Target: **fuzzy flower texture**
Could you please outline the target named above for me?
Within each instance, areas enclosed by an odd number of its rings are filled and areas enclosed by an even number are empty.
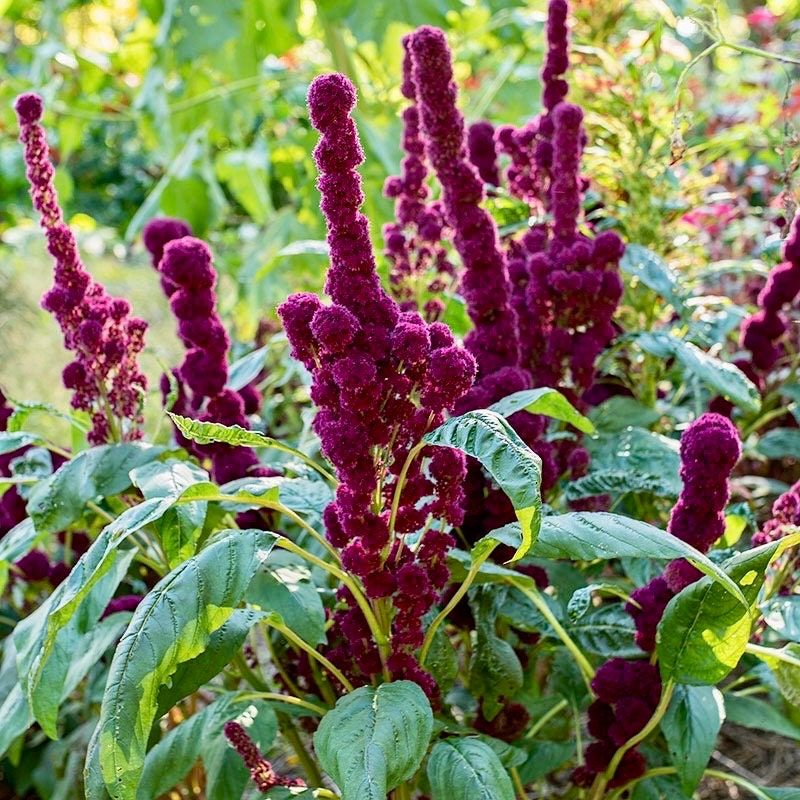
[[[406,471],[400,497],[394,496],[408,454],[470,387],[476,370],[473,357],[455,344],[450,330],[441,323],[427,324],[417,312],[403,312],[381,287],[369,237],[368,221],[359,209],[364,199],[358,168],[364,158],[351,113],[357,99],[354,87],[343,75],[329,74],[316,79],[309,89],[308,104],[312,125],[322,134],[313,154],[319,170],[320,205],[327,223],[330,265],[325,288],[333,303],[325,306],[316,295],[304,293],[291,296],[278,309],[294,355],[313,373],[312,398],[318,409],[314,423],[323,452],[336,469],[340,481],[335,500],[324,512],[326,536],[340,552],[344,567],[360,579],[370,600],[391,600],[391,654],[386,665],[393,677],[417,681],[432,698],[437,693],[433,678],[420,667],[414,655],[423,640],[422,617],[432,607],[448,578],[445,556],[454,541],[445,528],[462,522],[464,458],[457,450],[427,447]],[[348,591],[342,589],[333,632],[336,644],[329,656],[357,682],[366,682],[383,668],[365,620]],[[425,529],[413,546],[408,536]]]
[[[230,340],[218,313],[216,292],[217,274],[213,264],[211,251],[203,241],[192,236],[190,226],[181,220],[158,217],[147,224],[143,233],[144,243],[160,276],[161,283],[178,324],[178,334],[187,349],[183,362],[173,374],[177,392],[172,410],[183,415],[198,416],[204,421],[248,427],[247,415],[257,412],[260,404],[260,396],[251,385],[238,392],[227,388]],[[241,478],[274,475],[273,471],[263,467],[252,449],[220,444],[200,446],[188,441],[178,433],[177,437],[181,444],[197,456],[208,455],[211,460],[213,477],[219,484]],[[162,378],[162,391],[166,398],[171,390],[169,376]]]
[[[81,262],[74,235],[64,221],[53,180],[54,174],[45,133],[39,122],[43,112],[43,102],[37,94],[23,94],[17,100],[15,106],[19,121],[31,196],[47,238],[48,249],[55,262],[54,285],[43,297],[41,305],[56,318],[60,326],[66,348],[74,353],[74,360],[65,367],[62,378],[66,388],[73,391],[72,404],[74,408],[88,412],[91,416],[92,425],[88,438],[94,445],[114,440],[132,440],[140,437],[141,405],[147,381],[138,366],[138,356],[143,347],[146,322],[130,314],[130,305],[126,300],[109,296],[102,285],[93,281]]]
[[[698,418],[686,431],[681,440],[681,474],[683,489],[670,517],[668,531],[704,554],[724,532],[724,511],[729,499],[729,477],[741,454],[741,444],[736,429],[726,417],[711,412]],[[615,657],[597,671],[592,687],[597,699],[589,708],[589,731],[596,739],[585,751],[585,765],[576,770],[574,778],[578,785],[589,786],[597,774],[605,771],[618,748],[646,726],[659,702],[662,687],[658,669],[647,661],[627,661]],[[632,594],[632,601],[626,608],[636,622],[636,643],[648,653],[655,649],[657,628],[668,602],[680,591],[701,577],[700,572],[685,560],[671,562],[666,572]],[[609,785],[620,786],[642,775],[646,769],[645,759],[635,747],[627,751]]]

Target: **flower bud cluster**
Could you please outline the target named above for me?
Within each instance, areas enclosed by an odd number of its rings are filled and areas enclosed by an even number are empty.
[[[800,527],[800,482],[797,482],[786,492],[777,498],[772,507],[772,516],[752,538],[752,546],[758,546],[772,542],[785,536],[791,528]]]
[[[306,787],[305,781],[299,779],[287,778],[276,773],[272,765],[262,754],[247,732],[243,725],[235,721],[228,721],[223,728],[223,733],[230,744],[239,755],[250,773],[251,779],[258,790],[264,794],[277,787]]]
[[[415,460],[408,456],[427,432],[442,422],[446,413],[470,387],[476,370],[473,357],[455,344],[450,330],[442,322],[427,324],[417,312],[403,312],[381,287],[370,242],[367,219],[359,210],[364,198],[357,168],[364,158],[351,114],[356,99],[354,87],[343,75],[329,74],[316,79],[309,88],[308,103],[312,124],[322,134],[314,152],[320,176],[321,209],[327,221],[330,262],[325,291],[334,302],[325,306],[316,295],[301,293],[289,297],[278,310],[294,354],[313,373],[311,396],[318,409],[314,424],[324,454],[334,466],[340,481],[335,500],[324,512],[326,536],[340,552],[344,569],[360,579],[370,600],[391,599],[391,655],[387,665],[393,676],[417,681],[432,697],[436,689],[432,678],[421,669],[413,654],[423,642],[422,619],[449,578],[445,558],[454,541],[444,528],[462,521],[464,458],[457,450],[425,447]],[[339,641],[329,656],[356,680],[364,682],[382,669],[367,622],[347,588],[338,593],[343,605],[335,614],[333,634]],[[413,548],[406,539],[422,530]]]
[[[88,434],[90,443],[98,444],[113,440],[132,440],[140,437],[141,405],[147,381],[138,366],[138,356],[143,348],[146,322],[130,314],[130,305],[126,300],[109,296],[102,285],[93,281],[81,261],[74,235],[64,221],[54,184],[54,171],[44,130],[39,123],[44,109],[39,95],[28,93],[18,97],[15,106],[20,125],[20,134],[34,208],[39,212],[49,251],[55,262],[54,285],[43,297],[41,305],[55,317],[62,331],[65,347],[73,353],[75,359],[63,369],[62,377],[65,387],[73,392],[72,406],[91,415],[92,426]]]

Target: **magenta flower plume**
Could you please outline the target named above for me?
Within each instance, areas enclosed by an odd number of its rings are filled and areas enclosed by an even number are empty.
[[[681,439],[681,474],[683,488],[671,515],[668,527],[669,532],[704,553],[723,535],[725,526],[724,511],[730,496],[729,477],[741,454],[741,443],[735,426],[725,416],[707,412],[688,427]],[[632,598],[638,605],[628,604],[627,609],[634,619],[637,629],[636,642],[644,651],[651,651],[655,648],[657,626],[668,603],[675,594],[700,577],[700,572],[685,560],[671,562],[664,574],[632,594]]]
[[[165,246],[169,242],[192,234],[191,228],[187,222],[179,219],[160,217],[153,219],[146,224],[143,230],[143,243],[150,254],[153,267],[158,270]],[[161,285],[166,296],[170,297],[177,290],[177,286],[161,274]]]
[[[423,26],[412,33],[409,46],[413,62],[413,77],[428,156],[442,187],[446,219],[455,232],[454,242],[464,267],[461,289],[474,327],[466,339],[467,348],[476,356],[481,378],[502,368],[518,366],[519,350],[516,316],[511,304],[508,270],[493,220],[481,204],[484,198],[483,182],[467,156],[463,117],[456,105],[457,89],[453,78],[452,58],[444,33],[435,27]]]
[[[311,396],[318,409],[314,424],[324,454],[334,466],[340,481],[335,500],[324,512],[327,539],[340,550],[344,568],[359,578],[371,599],[388,598],[396,612],[391,625],[391,651],[384,665],[362,614],[350,592],[342,589],[332,631],[334,646],[329,655],[356,682],[366,682],[386,665],[394,676],[417,681],[433,698],[437,690],[431,676],[422,670],[414,655],[423,639],[421,619],[435,601],[448,576],[445,558],[453,537],[439,530],[429,530],[418,547],[404,546],[404,537],[421,529],[431,515],[455,526],[462,520],[464,458],[455,451],[429,447],[407,468],[401,488],[398,480],[408,454],[426,432],[442,422],[445,412],[471,387],[476,365],[468,353],[455,345],[449,329],[441,323],[428,324],[414,311],[402,312],[380,286],[366,218],[359,209],[364,198],[357,170],[364,157],[350,113],[355,103],[355,89],[343,75],[329,74],[316,79],[309,88],[308,103],[312,123],[321,135],[315,150],[322,210],[327,222],[330,265],[325,288],[333,303],[325,306],[314,294],[291,295],[278,309],[294,355],[313,373]],[[393,504],[395,490],[403,492]]]
[[[769,372],[782,356],[784,351],[781,341],[787,330],[787,323],[783,315],[783,310],[794,302],[800,292],[800,212],[793,220],[789,235],[784,244],[784,261],[773,269],[768,276],[766,284],[758,297],[759,311],[747,318],[742,324],[740,336],[740,346],[750,351],[753,365],[760,372]]]
[[[791,528],[800,527],[800,481],[792,486],[788,491],[778,497],[772,507],[772,516],[752,538],[752,546],[758,546],[772,542],[785,536]]]
[[[427,183],[428,173],[412,74],[412,65],[408,36],[403,39],[404,52],[402,93],[411,103],[403,112],[402,146],[404,154],[400,176],[390,176],[384,184],[384,195],[395,199],[395,221],[384,226],[385,253],[390,263],[390,284],[392,292],[403,310],[416,310],[418,303],[419,284],[425,285],[433,296],[423,308],[427,321],[436,321],[443,308],[443,301],[435,295],[441,292],[452,279],[454,268],[442,243],[452,235],[446,225],[442,205],[439,201],[430,201]]]
[[[500,182],[495,141],[494,139],[495,133],[493,125],[489,121],[482,120],[471,124],[468,129],[467,142],[469,157],[470,161],[477,170],[479,175],[483,182],[492,186],[499,186]]]
[[[223,728],[223,733],[230,744],[239,755],[250,773],[251,779],[258,790],[265,793],[276,787],[306,787],[305,782],[300,779],[287,778],[276,773],[272,765],[262,754],[247,732],[243,725],[234,721],[228,721]]]
[[[18,98],[15,105],[20,125],[20,139],[23,144],[31,197],[46,235],[49,251],[55,262],[54,285],[43,297],[41,305],[56,318],[61,329],[65,346],[74,354],[74,360],[65,367],[62,377],[65,387],[73,391],[72,406],[90,414],[93,422],[88,437],[93,444],[114,440],[132,440],[140,437],[141,406],[147,380],[138,367],[138,356],[143,348],[146,323],[141,319],[130,315],[130,306],[127,301],[109,296],[102,285],[93,281],[81,261],[73,233],[64,222],[53,180],[54,174],[45,133],[39,122],[43,112],[43,102],[37,94],[24,94]]]

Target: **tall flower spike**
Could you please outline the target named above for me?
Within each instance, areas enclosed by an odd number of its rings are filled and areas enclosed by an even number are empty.
[[[225,737],[233,748],[239,755],[250,773],[251,779],[255,785],[261,792],[265,793],[276,787],[306,787],[305,782],[300,779],[287,778],[276,773],[270,762],[266,760],[243,726],[239,722],[229,721],[224,725],[223,730]]]
[[[23,144],[31,197],[46,235],[49,251],[55,262],[54,285],[43,297],[42,304],[56,319],[61,329],[65,346],[74,354],[74,360],[65,367],[62,376],[65,387],[73,391],[72,406],[91,414],[92,426],[88,435],[90,442],[97,444],[112,440],[132,440],[140,437],[141,405],[147,382],[138,365],[138,356],[143,348],[146,323],[140,318],[131,316],[128,301],[108,296],[102,285],[93,281],[81,261],[73,233],[64,222],[53,180],[54,174],[45,133],[39,122],[43,112],[43,102],[37,94],[23,94],[17,100],[15,106],[20,124],[20,139]]]
[[[793,303],[800,292],[800,212],[793,220],[789,235],[784,244],[784,261],[770,272],[765,286],[758,297],[759,311],[747,318],[742,324],[740,338],[740,346],[751,352],[753,366],[764,373],[771,370],[783,354],[784,350],[781,341],[787,330],[787,324],[782,312],[785,307]]]
[[[343,567],[359,578],[369,599],[388,598],[393,610],[390,633],[392,649],[385,665],[394,677],[417,681],[432,698],[436,697],[436,684],[417,662],[416,653],[423,641],[422,619],[447,581],[446,554],[454,539],[442,530],[429,530],[418,548],[400,545],[406,535],[419,531],[430,516],[454,526],[462,520],[464,458],[455,451],[431,447],[408,468],[401,488],[398,479],[407,456],[426,432],[442,422],[445,413],[470,387],[476,367],[471,355],[455,345],[449,329],[441,323],[426,324],[417,312],[402,312],[380,286],[365,218],[359,208],[364,199],[357,167],[364,158],[350,113],[355,101],[355,89],[343,75],[328,74],[313,81],[307,98],[312,122],[321,135],[314,153],[319,172],[320,205],[327,221],[330,262],[326,288],[334,303],[327,307],[314,295],[301,293],[289,297],[278,309],[294,354],[313,373],[311,396],[318,410],[314,422],[323,452],[335,468],[340,481],[335,500],[324,512],[327,539],[340,550]],[[351,593],[342,589],[332,631],[330,657],[357,683],[364,683],[382,670],[382,662],[365,620]],[[395,490],[403,493],[394,504]]]
[[[502,368],[517,366],[519,350],[516,316],[511,304],[509,276],[505,258],[499,243],[496,226],[487,211],[481,207],[484,196],[483,183],[467,156],[463,117],[456,105],[457,88],[453,78],[452,58],[444,33],[436,28],[424,25],[411,34],[410,47],[413,60],[413,77],[429,159],[442,185],[446,219],[455,232],[455,245],[464,265],[462,291],[474,329],[467,337],[466,344],[477,360],[481,378]]]
[[[489,121],[482,120],[471,124],[468,129],[467,141],[470,161],[477,170],[484,183],[494,186],[499,186],[500,180],[497,162],[497,155],[494,137],[495,133],[493,125]]]

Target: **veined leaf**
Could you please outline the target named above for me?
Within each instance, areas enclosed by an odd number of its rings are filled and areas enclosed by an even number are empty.
[[[788,596],[778,596],[771,599],[762,605],[760,609],[764,617],[765,622],[784,639],[795,642],[800,642],[800,595],[790,595]]]
[[[238,391],[252,382],[261,372],[264,366],[268,347],[264,346],[254,350],[232,363],[229,368],[229,376],[226,388]]]
[[[696,375],[699,380],[748,413],[757,413],[761,406],[761,398],[757,387],[732,363],[722,361],[709,355],[692,343],[663,332],[648,332],[635,334],[635,339],[644,350],[662,358],[674,357],[687,370]]]
[[[524,411],[534,414],[546,416],[569,424],[581,431],[588,434],[594,433],[595,429],[591,421],[577,410],[562,393],[553,388],[545,387],[517,392],[504,398],[490,406],[488,410],[505,417]]]
[[[789,458],[800,459],[800,430],[792,428],[777,428],[768,431],[760,438],[756,446],[757,452],[769,459],[778,459]]]
[[[708,578],[704,578],[687,587],[669,602],[659,625],[657,640],[657,653],[663,679],[691,685],[713,685],[723,679],[738,663],[750,638],[752,623],[752,610],[764,581],[768,564],[788,547],[800,541],[800,533],[736,555],[723,564],[725,571],[744,593],[747,603],[744,607]]]
[[[14,452],[26,446],[40,442],[40,437],[30,433],[22,431],[0,431],[0,455]]]
[[[26,518],[10,530],[0,541],[0,595],[4,590],[6,585],[9,565],[17,561],[33,549],[47,534],[37,533],[31,519]]]
[[[602,657],[606,659],[614,657],[635,658],[642,652],[634,642],[635,626],[632,618],[625,610],[623,604],[615,603],[604,605],[590,611],[568,627],[568,632],[582,650]]]
[[[800,644],[791,643],[781,648],[754,647],[749,651],[768,665],[773,673],[780,690],[788,702],[800,709]]]
[[[519,437],[504,418],[493,412],[486,410],[476,410],[447,420],[443,425],[426,435],[423,440],[426,444],[456,448],[478,460],[509,498],[514,507],[521,531],[521,543],[510,561],[515,561],[527,554],[535,542],[541,522],[541,460]]]
[[[661,729],[667,741],[672,761],[678,772],[683,790],[689,797],[695,792],[715,746],[716,739],[725,717],[725,705],[722,695],[716,688],[708,686],[686,686],[678,684],[675,688],[670,704],[661,723]]]
[[[159,691],[181,664],[199,656],[207,646],[213,633],[222,626],[242,600],[254,573],[268,556],[276,538],[268,532],[236,530],[227,533],[162,579],[139,605],[114,655],[101,708],[96,741],[101,772],[109,793],[114,800],[134,800],[144,764],[147,743],[157,710]]]
[[[670,267],[657,254],[645,247],[635,244],[627,244],[620,265],[621,270],[637,278],[646,286],[660,295],[672,305],[674,309],[680,312],[683,308],[683,300],[680,296],[680,290],[676,276]]]
[[[384,800],[389,792],[416,772],[426,752],[433,728],[433,716],[430,705],[423,691],[416,683],[402,680],[374,687],[364,686],[339,699],[334,709],[324,716],[314,736],[314,747],[322,765],[341,790],[342,800]]]
[[[800,725],[793,722],[785,716],[772,704],[756,698],[747,696],[741,696],[731,693],[724,693],[727,721],[747,728],[771,732],[800,742]]]
[[[165,448],[141,443],[124,443],[112,445],[102,445],[82,452],[64,464],[51,476],[34,487],[26,508],[39,532],[58,532],[82,516],[87,502],[95,502],[101,498],[118,494],[131,486],[128,472],[153,460],[163,452]]]
[[[742,591],[724,571],[704,555],[676,537],[649,524],[619,515],[603,512],[575,512],[564,514],[547,516],[543,520],[538,539],[531,554],[540,558],[554,559],[589,560],[629,557],[671,560],[685,558],[705,574],[712,576],[744,606],[746,602]]]
[[[514,791],[512,783],[499,758],[488,744],[475,737],[451,738],[435,743],[428,761],[427,772],[433,800],[514,800]]]

